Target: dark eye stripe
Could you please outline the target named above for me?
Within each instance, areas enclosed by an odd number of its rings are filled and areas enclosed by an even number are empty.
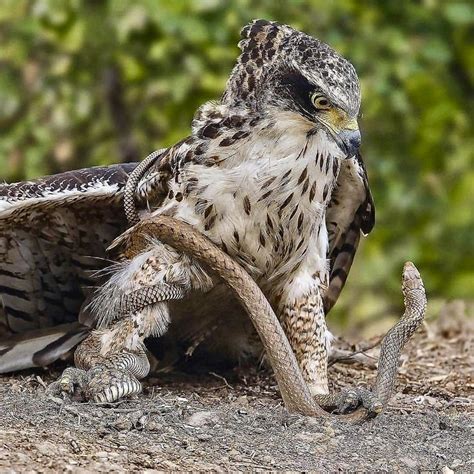
[[[296,72],[289,72],[282,77],[282,85],[285,86],[293,98],[295,103],[303,114],[312,119],[312,115],[314,112],[314,107],[311,98],[315,91],[315,86],[307,81],[302,75]]]

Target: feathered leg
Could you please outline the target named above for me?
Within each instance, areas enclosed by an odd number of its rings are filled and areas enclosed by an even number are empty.
[[[77,349],[75,355],[76,369],[66,369],[61,378],[53,384],[52,390],[72,394],[81,398],[101,402],[112,402],[126,396],[141,392],[141,385],[138,380],[146,376],[150,369],[143,342],[149,336],[159,336],[165,333],[171,320],[167,301],[184,298],[191,290],[209,290],[212,286],[212,281],[202,268],[187,257],[158,242],[153,242],[148,249],[131,260],[117,266],[113,275],[100,291],[93,305],[94,312],[98,317],[99,326]]]
[[[324,266],[320,266],[320,270],[313,271],[303,268],[299,274],[291,279],[289,283],[284,287],[278,307],[281,321],[300,367],[303,377],[307,383],[311,393],[319,405],[329,411],[335,410],[341,413],[349,412],[361,405],[365,406],[369,411],[375,413],[381,409],[380,401],[373,393],[362,387],[357,387],[337,393],[329,393],[328,382],[328,354],[332,337],[326,326],[323,298],[327,277],[324,271]]]
[[[313,395],[328,393],[327,363],[329,339],[330,335],[327,330],[322,299],[317,288],[308,294],[292,298],[280,305],[280,319],[296,357],[303,375]]]
[[[298,362],[303,376],[309,387],[311,393],[319,405],[329,411],[335,410],[341,413],[351,412],[360,405],[364,406],[371,412],[376,413],[382,408],[376,395],[363,387],[357,387],[337,393],[329,393],[327,367],[329,346],[332,337],[327,328],[323,306],[323,299],[318,289],[314,289],[307,294],[300,295],[295,298],[290,298],[280,306],[280,315],[283,326]],[[300,289],[290,289],[290,294]],[[296,280],[301,286],[301,281]]]

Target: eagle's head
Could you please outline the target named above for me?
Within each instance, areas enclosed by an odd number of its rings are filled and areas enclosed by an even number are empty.
[[[360,104],[360,89],[358,77],[353,66],[326,44],[288,26],[264,20],[255,20],[244,28],[241,33],[243,38],[239,45],[242,51],[230,78],[223,99],[225,103],[253,109],[269,117],[299,124],[300,129],[305,133],[314,133],[322,129],[330,140],[334,141],[345,157],[351,157],[356,154],[360,145],[360,134],[357,121]]]

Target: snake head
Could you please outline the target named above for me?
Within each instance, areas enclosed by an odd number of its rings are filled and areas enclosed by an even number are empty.
[[[402,278],[402,290],[404,295],[411,290],[424,290],[423,280],[422,282],[421,276],[418,270],[412,262],[406,262],[403,269]]]

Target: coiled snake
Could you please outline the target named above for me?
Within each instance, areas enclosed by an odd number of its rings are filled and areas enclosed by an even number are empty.
[[[150,235],[200,261],[217,274],[233,291],[247,312],[253,323],[262,342],[278,383],[284,403],[289,412],[312,416],[333,416],[323,409],[312,396],[302,376],[297,362],[287,338],[273,310],[258,286],[243,268],[208,239],[189,225],[166,216],[146,217],[125,233],[121,242],[125,247],[125,257],[132,257],[142,250],[147,244]],[[376,406],[371,412],[362,406],[352,413],[337,416],[348,421],[359,421],[382,410],[387,404],[393,392],[400,353],[406,343],[421,323],[424,317],[427,301],[421,276],[413,263],[408,262],[404,266],[402,280],[402,290],[404,297],[405,311],[401,319],[389,330],[382,343],[376,382],[371,392],[367,390],[367,394],[376,399]],[[325,405],[333,405],[336,395],[327,395],[318,400]]]

